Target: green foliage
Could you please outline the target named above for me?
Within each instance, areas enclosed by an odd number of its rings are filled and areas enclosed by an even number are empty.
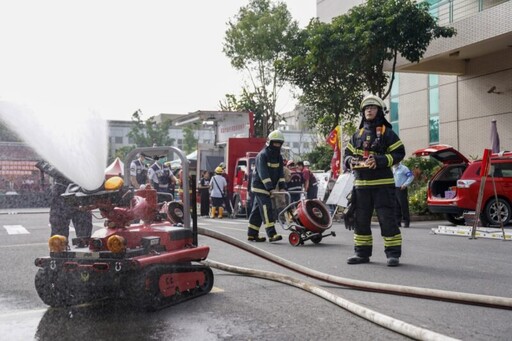
[[[250,0],[249,4],[241,8],[233,20],[228,22],[229,27],[226,32],[223,51],[231,61],[232,66],[238,70],[245,70],[250,76],[252,90],[250,92],[262,110],[262,135],[266,136],[268,132],[274,130],[279,122],[280,116],[276,111],[277,96],[284,83],[281,75],[275,66],[277,61],[282,59],[292,40],[291,38],[298,33],[298,23],[293,20],[285,4],[281,2],[273,4],[268,0]]]
[[[303,160],[308,160],[311,164],[310,168],[317,170],[326,170],[330,168],[330,164],[333,156],[334,151],[329,145],[325,144],[319,144],[310,152],[304,155]]]
[[[171,146],[174,144],[175,140],[169,137],[169,129],[171,125],[171,121],[165,121],[161,123],[156,123],[153,116],[144,121],[142,121],[140,109],[132,115],[132,122],[134,123],[131,130],[128,134],[128,137],[132,139],[137,147],[167,146]]]
[[[309,108],[310,121],[323,133],[327,133],[338,124],[356,119],[359,110],[358,107],[364,91],[376,94],[385,99],[391,90],[397,58],[401,56],[411,62],[416,62],[420,60],[432,40],[441,37],[452,37],[456,31],[452,28],[438,26],[434,18],[429,15],[427,3],[417,3],[413,0],[368,0],[364,4],[354,7],[347,13],[333,19],[331,23],[323,23],[314,18],[305,29],[292,36],[293,42],[289,47],[286,56],[276,64],[289,81],[303,91],[299,99],[302,104]],[[384,71],[384,62],[392,62],[391,81]]]
[[[403,161],[403,164],[409,168],[414,173],[415,177],[414,181],[409,187],[409,206],[411,214],[418,215],[430,215],[427,204],[427,188],[429,179],[437,172],[442,165],[439,162],[432,158],[416,157],[412,157]]]
[[[412,63],[417,62],[421,59],[432,40],[442,37],[451,37],[456,33],[453,28],[439,26],[429,12],[427,2],[417,2],[413,0],[368,0],[365,4],[353,7],[346,16],[346,18],[338,18],[334,20],[343,20],[350,29],[354,40],[359,45],[357,57],[355,63],[359,64],[365,80],[365,84],[369,92],[376,94],[385,99],[391,90],[392,80],[386,92],[384,89],[388,82],[388,77],[383,71],[384,62],[389,61],[393,63],[392,78],[394,74],[394,69],[398,57],[401,56]]]
[[[308,116],[312,125],[316,125],[325,135],[343,120],[351,121],[357,114],[364,82],[360,71],[355,69],[354,58],[358,54],[357,45],[352,43],[343,21],[334,21],[330,24],[321,22],[317,19],[312,19],[306,29],[301,31],[296,37],[284,60],[280,61],[278,65],[288,80],[301,89],[303,94],[299,96],[299,101],[308,108]]]
[[[115,150],[115,154],[109,158],[109,164],[113,162],[118,156],[121,161],[125,162],[126,155],[131,151],[137,147],[134,146],[124,146]]]
[[[419,187],[414,190],[409,190],[409,209],[411,214],[416,215],[428,215],[429,213],[427,205],[427,189],[426,184],[425,186]]]
[[[184,134],[183,143],[183,148],[186,154],[190,154],[191,153],[197,149],[197,144],[198,140],[195,138],[194,131],[191,126],[185,126],[183,130],[183,136]]]

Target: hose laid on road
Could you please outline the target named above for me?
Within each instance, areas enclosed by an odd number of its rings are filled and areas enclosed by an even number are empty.
[[[204,260],[202,263],[213,268],[229,272],[237,273],[243,275],[271,280],[294,286],[303,290],[307,291],[325,299],[354,314],[385,328],[417,340],[458,340],[448,336],[434,332],[424,328],[418,327],[367,308],[342,298],[308,282],[302,281],[293,277],[273,272],[252,269],[234,266],[210,260]]]
[[[465,293],[425,288],[398,285],[357,280],[334,276],[317,271],[287,260],[255,247],[225,234],[201,227],[198,227],[198,233],[227,243],[259,256],[274,263],[296,272],[329,283],[362,290],[376,292],[438,300],[475,305],[506,309],[512,309],[512,298],[477,294]]]

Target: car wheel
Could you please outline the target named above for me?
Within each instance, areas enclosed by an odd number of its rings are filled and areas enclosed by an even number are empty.
[[[501,221],[504,225],[508,224],[511,218],[511,207],[507,200],[502,198],[498,198],[498,203],[493,197],[485,206],[483,214],[483,220],[490,225],[499,226]]]
[[[445,214],[446,219],[451,223],[457,225],[463,225],[465,224],[465,220],[463,214],[459,214],[461,215],[446,213],[448,214]]]

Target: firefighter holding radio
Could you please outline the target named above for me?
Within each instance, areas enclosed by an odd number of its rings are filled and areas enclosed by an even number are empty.
[[[275,227],[275,220],[271,198],[272,193],[277,190],[285,190],[286,186],[284,177],[283,160],[281,153],[281,148],[284,142],[284,136],[281,131],[277,130],[271,132],[268,136],[266,147],[260,151],[255,160],[255,171],[253,172],[252,191],[254,194],[254,201],[249,218],[248,233],[248,241],[261,242],[267,241],[265,237],[259,237],[259,231],[260,227],[263,223],[270,242],[278,241],[282,239],[281,235],[277,234]]]
[[[405,157],[405,149],[403,144],[392,128],[391,124],[385,119],[385,113],[386,107],[382,99],[374,95],[368,95],[362,101],[360,106],[362,118],[359,128],[352,137],[346,148],[344,161],[346,166],[354,171],[355,177],[354,188],[351,199],[355,216],[353,220],[353,226],[347,225],[348,229],[354,228],[355,255],[347,259],[347,264],[355,264],[368,263],[372,255],[373,241],[371,230],[371,220],[374,210],[376,211],[384,241],[384,249],[387,259],[387,266],[398,266],[402,250],[402,236],[397,224],[394,210],[395,202],[395,183],[391,166],[400,162]]]

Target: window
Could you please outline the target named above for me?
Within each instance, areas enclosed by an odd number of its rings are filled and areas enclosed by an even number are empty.
[[[428,77],[428,100],[429,106],[428,110],[429,120],[429,144],[431,145],[439,143],[439,96],[439,76],[430,74]]]
[[[391,90],[390,105],[390,122],[392,126],[393,131],[398,135],[399,135],[399,96],[398,98],[399,92],[399,77],[396,73]]]
[[[118,144],[123,144],[123,137],[121,136],[115,136],[115,143]]]

